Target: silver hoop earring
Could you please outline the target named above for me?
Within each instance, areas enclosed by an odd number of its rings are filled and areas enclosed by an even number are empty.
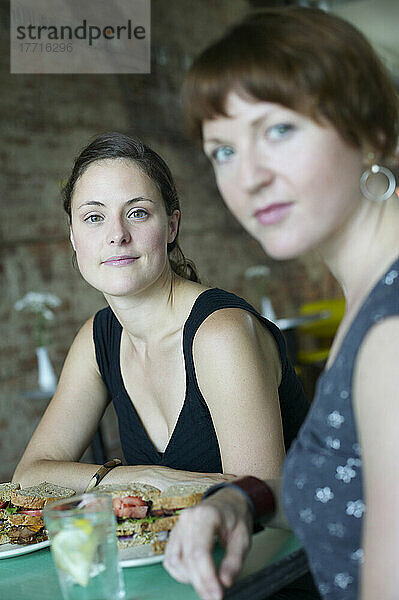
[[[391,170],[385,167],[375,164],[373,164],[370,168],[366,169],[362,174],[360,180],[360,189],[363,195],[369,200],[376,202],[384,201],[391,197],[395,190],[396,186],[396,180],[394,175]],[[368,181],[371,176],[381,173],[387,178],[388,184],[387,190],[382,194],[378,195],[378,196],[370,192],[367,186]]]

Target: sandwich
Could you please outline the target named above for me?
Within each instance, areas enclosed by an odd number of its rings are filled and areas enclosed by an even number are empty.
[[[4,544],[10,542],[7,532],[10,526],[8,519],[8,512],[7,510],[9,506],[12,492],[19,489],[20,485],[16,483],[6,482],[8,483],[0,483],[0,544]]]
[[[106,484],[100,485],[93,490],[94,493],[111,494],[113,508],[116,519],[116,532],[118,543],[118,548],[121,549],[151,542],[155,535],[147,531],[145,524],[149,522],[150,514],[154,500],[162,493],[159,489],[151,485],[135,482],[127,484]]]
[[[119,549],[152,543],[154,553],[162,553],[166,544],[167,535],[177,522],[179,513],[184,509],[194,505],[200,501],[204,492],[209,486],[194,484],[180,484],[172,486],[163,492],[150,485],[138,483],[133,483],[125,485],[102,485],[95,488],[100,493],[107,493],[112,495],[113,507],[117,522],[116,529]]]
[[[8,497],[7,486],[15,486],[10,491],[9,498],[7,502],[7,506],[3,507],[3,523],[2,527],[3,539],[1,543],[22,544],[32,544],[47,540],[47,532],[44,527],[42,512],[43,507],[52,502],[75,495],[75,491],[71,489],[47,482],[43,482],[38,485],[22,489],[21,490],[19,484],[1,484],[0,491],[4,488],[4,498]]]

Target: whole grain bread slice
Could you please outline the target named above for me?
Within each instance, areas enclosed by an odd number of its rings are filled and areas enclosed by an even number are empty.
[[[20,489],[20,484],[18,483],[6,482],[4,483],[0,483],[0,501],[5,502],[10,501],[12,492],[16,491],[16,490]]]
[[[174,514],[173,516],[163,517],[156,520],[152,522],[148,523],[147,531],[149,531],[153,533],[157,533],[163,531],[170,531],[176,524],[178,520],[179,516]]]
[[[151,485],[138,482],[132,482],[127,484],[105,484],[97,486],[93,491],[94,492],[111,494],[112,498],[122,498],[128,496],[137,496],[141,498],[145,501],[150,501],[154,502],[157,497],[161,494],[161,490]]]
[[[10,543],[10,539],[6,533],[2,532],[0,532],[0,545],[6,544]]]
[[[153,510],[165,509],[164,510],[185,508],[197,504],[201,499],[204,493],[209,487],[209,485],[199,484],[191,484],[179,484],[171,486],[164,491],[160,496],[153,501]]]
[[[40,509],[52,502],[75,495],[75,490],[57,485],[52,483],[43,482],[38,485],[18,490],[12,492],[11,497],[11,501],[13,505],[26,508],[27,509]]]

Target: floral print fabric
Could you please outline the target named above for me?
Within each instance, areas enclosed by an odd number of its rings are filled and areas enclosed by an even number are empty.
[[[357,353],[366,334],[375,323],[384,318],[399,314],[399,258],[376,285],[361,307],[344,340],[334,363],[319,379],[314,400],[307,418],[289,452],[285,463],[283,477],[283,500],[286,513],[296,534],[307,552],[311,569],[322,597],[326,600],[354,600],[358,599],[359,579],[359,567],[364,559],[361,545],[363,517],[366,511],[362,481],[362,461],[352,404],[352,380]]]

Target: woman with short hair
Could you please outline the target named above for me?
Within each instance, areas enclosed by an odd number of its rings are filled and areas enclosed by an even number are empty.
[[[193,64],[185,84],[185,104],[191,128],[210,159],[222,197],[236,217],[274,259],[294,258],[309,250],[316,250],[344,289],[346,309],[308,415],[285,460],[281,495],[279,481],[251,482],[241,480],[218,491],[181,519],[167,548],[166,567],[178,580],[193,583],[201,597],[208,600],[222,598],[222,585],[230,585],[242,565],[260,496],[265,501],[262,509],[276,526],[291,526],[305,548],[318,589],[325,600],[390,600],[398,596],[399,522],[397,507],[399,495],[397,428],[399,414],[399,200],[395,192],[395,180],[390,166],[395,164],[399,125],[398,99],[394,85],[365,37],[347,22],[322,10],[299,8],[270,9],[247,17],[201,54]],[[215,532],[227,543],[227,550],[217,574],[208,555]],[[242,492],[250,493],[254,509],[252,514]]]

